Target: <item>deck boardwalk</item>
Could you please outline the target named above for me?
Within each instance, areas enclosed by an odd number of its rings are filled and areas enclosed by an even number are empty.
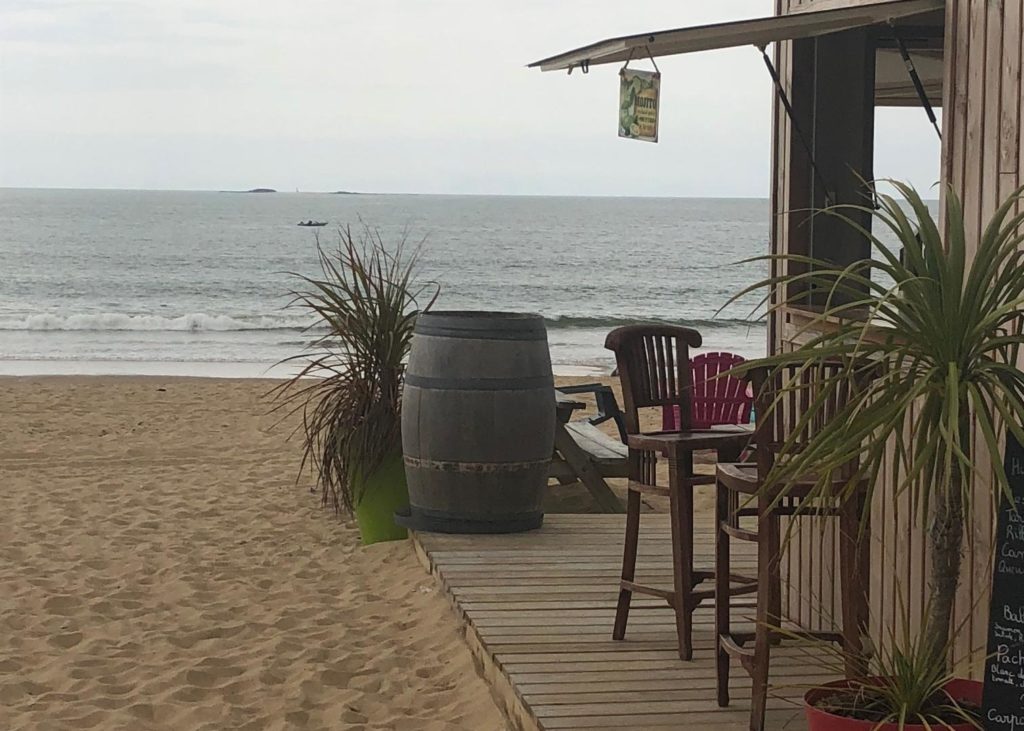
[[[662,600],[635,595],[625,642],[614,642],[611,636],[625,517],[605,515],[547,515],[543,529],[528,533],[502,536],[458,536],[423,533],[412,536],[419,557],[440,582],[465,626],[466,638],[512,723],[517,729],[746,729],[749,711],[749,678],[735,662],[732,675],[732,705],[724,710],[716,706],[712,606],[702,607],[694,615],[694,661],[682,662],[676,654],[673,616]],[[776,688],[768,710],[768,729],[805,729],[801,709],[794,703],[808,683],[823,681],[822,667],[802,648],[780,647],[772,653],[772,681]],[[643,517],[637,575],[639,581],[671,586],[668,515],[648,514]],[[711,566],[714,551],[710,524],[695,539],[696,566]],[[752,612],[749,596],[735,600],[734,622],[748,622]],[[733,544],[737,568],[750,572],[754,555]]]

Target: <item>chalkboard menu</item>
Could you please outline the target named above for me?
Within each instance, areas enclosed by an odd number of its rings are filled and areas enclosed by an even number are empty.
[[[998,516],[988,641],[988,647],[983,702],[984,723],[986,731],[1024,731],[1024,448],[1008,432],[1004,465],[1014,501],[1003,498]]]

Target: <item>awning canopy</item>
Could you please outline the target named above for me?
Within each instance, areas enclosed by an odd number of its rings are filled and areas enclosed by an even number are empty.
[[[943,10],[945,0],[897,0],[829,10],[810,10],[793,14],[646,33],[605,40],[534,62],[529,67],[540,67],[543,71],[570,70],[575,67],[624,62],[631,58],[639,60],[648,56],[657,57],[745,45],[763,46],[776,41],[817,36]]]
[[[880,49],[876,54],[875,87],[875,106],[896,107],[906,106],[913,107],[921,106],[921,102],[908,74],[906,66],[898,50]],[[933,106],[940,107],[943,102],[943,73],[944,69],[943,54],[941,50],[918,49],[909,51],[911,58],[918,73],[929,101]]]

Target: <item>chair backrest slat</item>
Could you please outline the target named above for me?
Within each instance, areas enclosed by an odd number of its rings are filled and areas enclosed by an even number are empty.
[[[752,395],[748,395],[747,382],[740,378],[722,375],[744,362],[742,357],[731,353],[711,352],[695,356],[690,362],[691,381],[693,386],[690,429],[705,429],[722,424],[744,424],[749,422],[753,403]],[[670,431],[680,429],[678,407],[666,407],[663,411],[663,430]]]
[[[855,379],[843,372],[848,366],[835,361],[824,361],[808,365],[793,364],[772,369],[765,367],[754,368],[746,375],[753,387],[754,400],[758,415],[755,441],[759,476],[763,480],[774,464],[777,454],[789,440],[795,450],[815,436],[828,424],[840,416],[853,394],[853,389],[862,387],[871,376],[868,370]],[[800,423],[811,409],[815,409],[805,424]],[[846,468],[851,470],[857,468],[855,459]]]
[[[700,346],[702,341],[699,333],[692,329],[679,326],[661,325],[635,325],[616,328],[606,338],[605,347],[615,353],[623,393],[624,411],[627,433],[639,433],[639,410],[649,407],[675,408],[687,416],[677,429],[688,430],[693,392],[689,362],[689,349]]]

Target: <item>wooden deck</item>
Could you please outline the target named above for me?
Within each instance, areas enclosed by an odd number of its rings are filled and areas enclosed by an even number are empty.
[[[682,662],[676,654],[672,612],[663,601],[635,595],[625,642],[610,640],[625,519],[622,515],[547,515],[542,530],[507,536],[458,536],[423,533],[412,536],[419,557],[440,582],[465,626],[465,636],[498,700],[517,729],[747,729],[749,709],[749,679],[735,661],[732,674],[732,706],[721,710],[715,700],[712,607],[701,607],[695,614],[694,661]],[[804,649],[781,647],[772,652],[772,675],[776,695],[769,702],[768,729],[798,730],[805,728],[801,709],[794,703],[808,683],[822,681],[823,672]],[[637,581],[670,586],[669,531],[667,515],[645,514],[642,521]],[[696,537],[696,565],[710,567],[714,553],[710,524]],[[752,615],[749,597],[738,598],[733,620],[741,624]],[[749,572],[754,555],[741,553],[736,568]]]

